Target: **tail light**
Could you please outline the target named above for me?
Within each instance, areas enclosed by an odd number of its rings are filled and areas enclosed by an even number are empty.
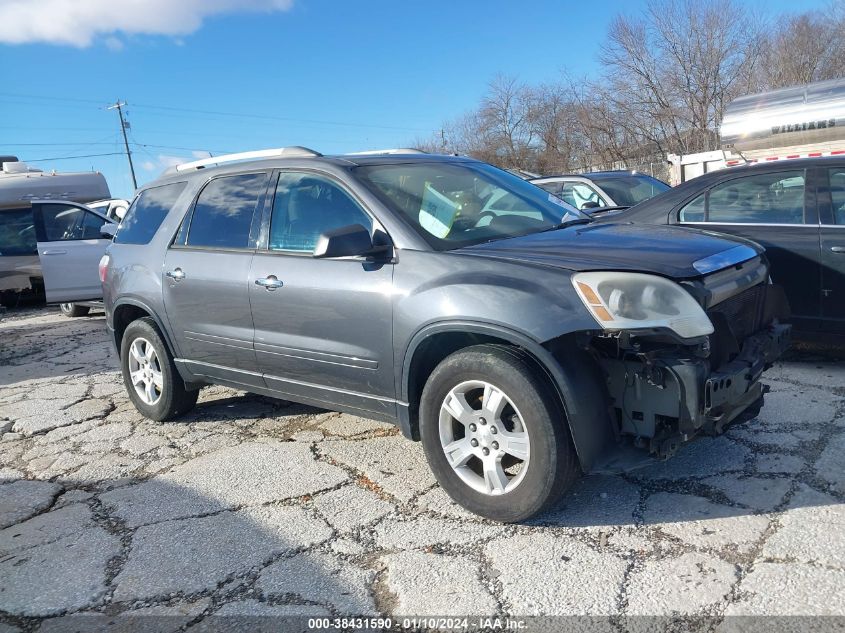
[[[106,254],[102,256],[99,262],[99,276],[101,283],[105,283],[108,266],[110,262],[110,255]]]

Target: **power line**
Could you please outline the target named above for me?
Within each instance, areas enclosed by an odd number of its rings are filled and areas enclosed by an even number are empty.
[[[53,131],[92,131],[97,132],[102,131],[105,129],[101,127],[92,128],[90,127],[56,127],[34,126],[26,126],[26,127],[15,125],[0,125],[0,129],[24,130]]]
[[[133,103],[134,108],[157,110],[168,112],[232,117],[246,119],[273,120],[297,123],[306,123],[324,125],[405,131],[432,132],[431,128],[423,128],[360,123],[314,119],[304,119],[272,115],[197,109],[151,104],[141,104]],[[0,97],[26,98],[56,102],[89,103],[101,104],[101,101],[85,99],[47,95],[36,95],[4,92],[0,92]]]
[[[108,156],[121,155],[125,152],[112,152],[110,153],[89,154],[83,155],[67,156],[33,159],[27,159],[22,162],[40,162],[64,160],[68,160],[82,158]]]
[[[23,143],[4,141],[2,145],[9,146],[74,146],[78,147],[96,145],[112,145],[113,142],[88,142],[84,141],[66,142],[40,143]]]
[[[249,119],[269,120],[339,126],[405,131],[432,132],[428,129],[410,127],[378,125],[314,119],[305,119],[250,113],[238,113],[222,111],[206,110],[144,104],[132,104],[136,108],[143,108],[191,114],[198,114],[216,116],[224,116]]]
[[[43,100],[88,103],[100,105],[103,104],[101,100],[86,99],[69,97],[58,97],[54,95],[38,95],[4,92],[0,92],[0,96],[20,98],[26,98]]]
[[[160,145],[155,144],[141,143],[133,140],[130,144],[136,146],[147,148],[170,149],[188,151],[195,152],[193,151],[211,152],[217,154],[221,154],[232,153],[233,150],[207,149],[203,148],[194,148],[178,146]]]

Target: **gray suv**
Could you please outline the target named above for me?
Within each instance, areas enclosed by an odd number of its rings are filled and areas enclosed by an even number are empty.
[[[202,385],[217,384],[396,423],[407,438],[420,439],[438,483],[460,504],[479,515],[502,521],[521,521],[543,510],[583,472],[619,461],[619,448],[632,445],[664,458],[698,433],[719,434],[728,424],[756,414],[763,401],[762,371],[784,350],[789,334],[782,291],[768,283],[768,264],[759,246],[692,229],[596,223],[548,192],[502,170],[468,158],[395,151],[328,157],[300,147],[216,157],[178,166],[139,191],[100,265],[108,327],[118,349],[128,394],[140,412],[156,421],[172,418],[193,408]]]

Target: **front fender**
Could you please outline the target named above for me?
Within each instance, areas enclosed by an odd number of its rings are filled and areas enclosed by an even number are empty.
[[[411,340],[405,352],[402,365],[400,394],[403,402],[408,402],[410,397],[411,367],[414,355],[422,343],[430,337],[447,332],[472,333],[501,339],[526,351],[546,375],[550,383],[555,389],[563,407],[570,433],[582,470],[588,472],[598,456],[613,437],[607,394],[596,364],[586,352],[576,347],[572,341],[565,338],[556,340],[547,347],[520,332],[502,326],[473,321],[460,321],[452,320],[430,324],[420,329]],[[406,434],[410,434],[410,418],[400,421]]]
[[[575,293],[568,270],[466,255],[417,251],[402,251],[394,279],[394,365],[402,369],[396,389],[403,403],[409,403],[411,381],[410,370],[415,351],[429,337],[444,332],[476,333],[500,339],[526,350],[547,374],[563,402],[573,441],[583,470],[587,470],[612,433],[604,386],[594,362],[583,350],[578,350],[567,335],[600,327]]]

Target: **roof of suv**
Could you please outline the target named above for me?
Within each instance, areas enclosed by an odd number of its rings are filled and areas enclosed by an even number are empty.
[[[323,155],[316,153],[312,155],[302,154],[283,155],[249,160],[224,161],[224,156],[218,157],[222,162],[217,164],[179,171],[171,168],[158,178],[144,185],[142,189],[168,182],[183,180],[195,177],[199,172],[205,177],[237,171],[247,171],[253,169],[262,169],[295,165],[331,164],[340,168],[346,168],[364,165],[400,164],[434,162],[479,162],[471,157],[439,154],[417,153],[374,153]]]

